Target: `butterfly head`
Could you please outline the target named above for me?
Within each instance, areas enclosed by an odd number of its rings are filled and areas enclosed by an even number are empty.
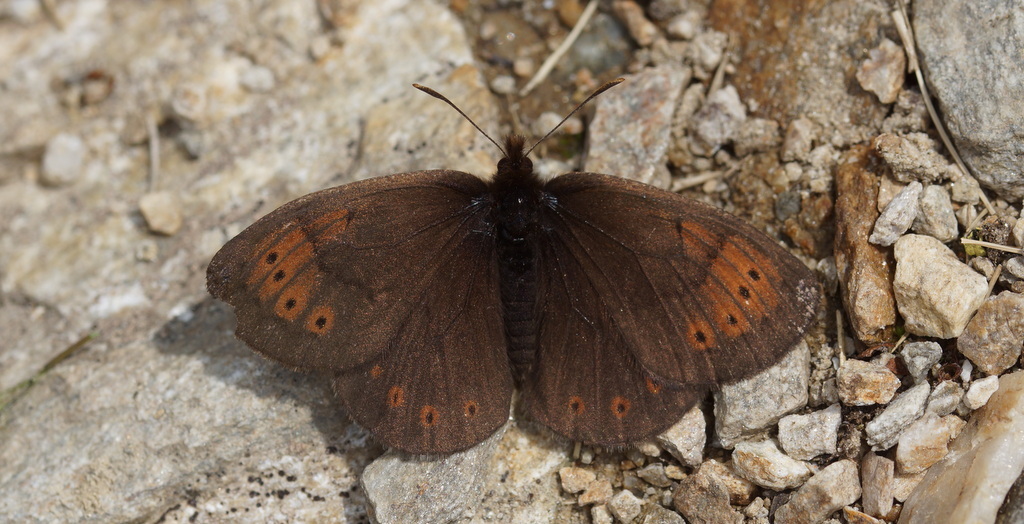
[[[497,173],[495,176],[496,181],[501,179],[516,180],[523,180],[531,178],[533,174],[533,165],[531,160],[527,156],[525,149],[525,136],[514,134],[510,134],[505,137],[505,146],[504,150],[505,156],[497,163]]]

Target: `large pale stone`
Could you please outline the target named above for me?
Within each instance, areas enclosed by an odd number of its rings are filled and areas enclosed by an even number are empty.
[[[899,311],[906,323],[907,330],[916,335],[940,338],[952,338],[960,335],[973,314],[981,305],[988,294],[988,284],[985,278],[958,260],[954,253],[935,238],[919,235],[905,235],[895,243],[896,272],[893,285]]]

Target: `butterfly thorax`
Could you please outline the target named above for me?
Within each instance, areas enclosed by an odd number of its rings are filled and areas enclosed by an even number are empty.
[[[501,297],[509,357],[517,379],[527,372],[536,350],[537,330],[537,261],[536,236],[540,230],[542,183],[533,170],[532,162],[525,156],[522,137],[511,135],[506,138],[506,156],[500,160],[490,188],[495,204],[494,222],[496,246],[501,277]]]

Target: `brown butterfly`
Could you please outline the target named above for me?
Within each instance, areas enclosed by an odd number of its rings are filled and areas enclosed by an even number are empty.
[[[806,266],[761,232],[722,210],[644,184],[604,174],[569,173],[544,182],[535,174],[522,137],[509,135],[492,181],[452,170],[420,171],[361,181],[313,193],[278,208],[229,241],[212,260],[206,277],[209,293],[236,307],[238,337],[260,354],[297,370],[333,373],[335,389],[353,418],[389,446],[412,453],[444,454],[468,448],[488,437],[507,421],[514,386],[520,387],[528,414],[556,433],[587,444],[620,446],[664,432],[714,386],[747,377],[777,362],[797,342],[815,316],[819,301],[818,284]],[[416,86],[454,106],[433,90]],[[620,82],[605,84],[591,98]]]

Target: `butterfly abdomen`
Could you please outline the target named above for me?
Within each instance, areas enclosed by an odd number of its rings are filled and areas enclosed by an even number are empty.
[[[507,156],[500,161],[491,188],[494,205],[494,223],[496,227],[496,249],[499,260],[501,299],[508,354],[517,380],[523,377],[530,367],[536,354],[538,323],[537,249],[534,241],[538,232],[542,184],[533,172],[532,163],[523,155],[521,138],[512,136],[506,139]]]
[[[536,251],[530,243],[524,239],[517,241],[507,238],[503,240],[499,235],[498,245],[499,267],[504,324],[508,347],[508,354],[515,375],[518,379],[527,371],[535,356],[537,340],[537,316],[536,312],[537,296]]]

